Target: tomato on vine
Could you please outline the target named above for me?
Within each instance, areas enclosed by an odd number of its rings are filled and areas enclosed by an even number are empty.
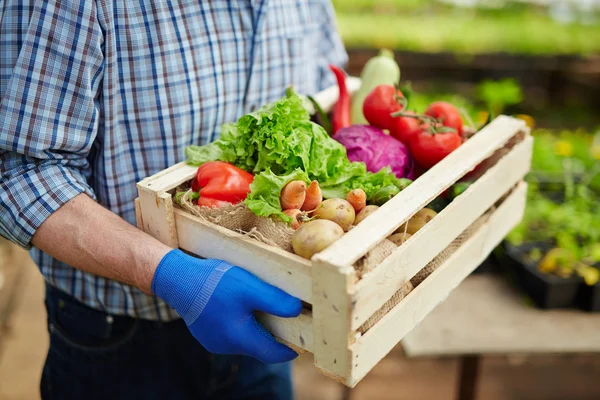
[[[450,103],[442,101],[438,101],[430,104],[426,111],[425,110],[425,115],[431,116],[441,122],[444,126],[449,127],[455,129],[458,135],[462,135],[463,125],[463,121],[461,115],[459,111],[455,106]]]
[[[377,86],[368,94],[363,103],[363,114],[370,125],[374,126],[381,129],[391,129],[395,119],[391,114],[398,111],[401,111],[406,103],[404,96],[400,90],[392,85],[384,84]]]
[[[406,111],[405,114],[410,116],[402,116],[394,117],[392,124],[389,129],[390,135],[403,143],[408,146],[411,142],[412,138],[422,131],[422,121],[418,119],[417,114],[411,111]]]
[[[456,132],[438,128],[438,131],[428,128],[423,130],[413,137],[409,147],[417,163],[421,166],[428,169],[435,165],[460,146],[463,142],[462,137]]]

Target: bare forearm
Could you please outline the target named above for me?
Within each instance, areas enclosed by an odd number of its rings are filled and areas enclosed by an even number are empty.
[[[56,258],[78,269],[136,286],[146,293],[151,293],[151,284],[157,265],[170,248],[152,237],[136,228],[115,214],[101,206],[85,194],[81,194],[64,205],[50,216],[38,229],[32,240],[32,244]]]

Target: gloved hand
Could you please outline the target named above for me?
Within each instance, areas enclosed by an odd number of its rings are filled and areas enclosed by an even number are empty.
[[[252,356],[265,363],[276,363],[289,361],[297,357],[297,353],[280,343],[256,321],[253,312],[260,311],[283,317],[294,317],[300,314],[302,307],[300,300],[265,282],[245,270],[217,259],[198,259],[175,249],[166,254],[157,267],[152,284],[152,292],[176,310],[186,323],[191,333],[209,352],[217,354],[232,354]]]

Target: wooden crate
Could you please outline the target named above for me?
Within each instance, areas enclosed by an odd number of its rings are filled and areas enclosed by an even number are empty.
[[[315,367],[328,376],[353,388],[384,356],[489,255],[492,250],[522,218],[526,200],[526,184],[522,180],[529,170],[533,140],[524,122],[507,116],[499,116],[455,151],[412,183],[368,218],[329,247],[309,260],[205,221],[175,206],[170,191],[193,178],[197,168],[180,163],[139,182],[136,203],[138,227],[170,246],[207,258],[219,258],[248,270],[264,280],[301,299],[308,305],[299,317],[289,319],[260,314],[260,319],[276,337],[296,350],[313,352]],[[419,210],[482,162],[491,166],[469,188],[413,236],[373,269],[359,278],[354,264]],[[440,266],[405,297],[400,295],[408,281],[433,262]],[[326,110],[331,108],[337,98],[337,88],[330,88],[315,97]],[[361,83],[354,78],[349,81],[350,91],[356,90]]]

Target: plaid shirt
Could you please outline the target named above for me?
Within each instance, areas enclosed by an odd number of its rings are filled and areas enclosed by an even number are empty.
[[[335,82],[327,68],[328,63],[343,65],[348,59],[335,27],[334,11],[327,0],[248,0],[242,1],[202,0],[103,0],[77,1],[5,0],[0,2],[0,234],[29,250],[47,281],[92,307],[114,314],[157,320],[177,319],[175,312],[157,298],[147,296],[136,288],[77,270],[32,247],[30,241],[36,230],[50,214],[79,193],[84,192],[131,223],[135,223],[134,200],[138,181],[185,159],[184,149],[187,145],[208,143],[218,138],[221,125],[282,96],[287,85],[292,83],[300,93],[312,94]]]

